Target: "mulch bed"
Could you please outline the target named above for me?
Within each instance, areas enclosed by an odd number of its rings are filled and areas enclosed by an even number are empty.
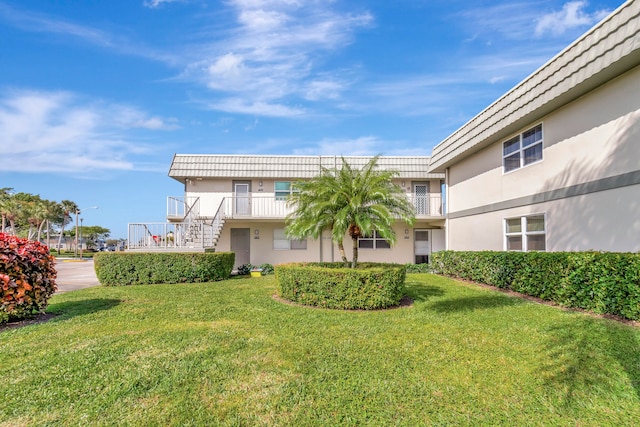
[[[4,324],[0,324],[0,332],[7,330],[20,328],[26,326],[35,324],[44,323],[52,319],[58,315],[50,313],[43,313],[31,317],[27,319],[16,321],[12,321]]]

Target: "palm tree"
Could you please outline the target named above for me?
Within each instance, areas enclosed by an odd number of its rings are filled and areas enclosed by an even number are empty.
[[[46,208],[45,201],[38,196],[25,204],[26,209],[25,213],[27,216],[26,218],[29,225],[29,229],[27,239],[32,240],[39,239],[39,233],[40,225],[46,220],[47,212]]]
[[[60,254],[61,243],[64,231],[66,225],[71,222],[71,214],[76,212],[80,208],[78,208],[77,204],[72,201],[68,200],[62,200],[59,205],[62,212],[62,219],[60,232],[58,242],[58,254]]]
[[[37,233],[37,240],[40,241],[42,233],[44,226],[49,224],[50,222],[58,220],[62,215],[60,206],[57,202],[48,200],[42,200],[42,220],[39,225]],[[47,246],[49,243],[47,240]],[[47,226],[47,230],[49,229]],[[48,230],[47,235],[48,237]]]
[[[11,232],[9,233],[12,235],[16,235],[16,228],[15,223],[19,216],[23,208],[22,203],[18,200],[13,197],[8,197],[0,202],[0,213],[3,219],[3,232],[6,220],[9,224]]]
[[[415,220],[415,209],[404,194],[401,188],[392,182],[392,178],[396,176],[397,172],[376,169],[379,156],[375,156],[361,169],[351,167],[343,157],[340,170],[322,168],[320,175],[308,181],[297,183],[295,192],[289,197],[289,205],[295,209],[287,218],[286,234],[292,238],[303,239],[309,237],[316,239],[320,237],[323,230],[331,229],[332,239],[337,245],[343,262],[348,266],[348,262],[343,245],[345,235],[351,236],[353,254],[351,267],[356,268],[358,260],[358,239],[365,236],[371,236],[376,232],[391,244],[396,243],[396,236],[392,226],[395,220],[401,220],[412,226]]]
[[[4,211],[3,204],[6,200],[10,199],[12,192],[13,188],[8,187],[0,188],[0,213],[2,224],[0,229],[0,233],[4,233],[5,231],[7,219]]]

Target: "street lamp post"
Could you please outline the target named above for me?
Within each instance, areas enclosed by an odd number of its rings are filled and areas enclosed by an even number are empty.
[[[83,235],[82,237],[83,227],[83,218],[80,218],[80,231],[79,229],[80,235],[80,259],[82,259],[83,248],[82,245],[83,244],[82,241]]]
[[[97,206],[92,206],[90,207],[81,209],[77,209],[75,213],[76,226],[75,229],[75,252],[74,256],[77,257],[78,255],[78,220],[79,215],[83,210],[90,209],[99,209],[99,207]],[[82,257],[82,251],[80,251],[80,257]]]

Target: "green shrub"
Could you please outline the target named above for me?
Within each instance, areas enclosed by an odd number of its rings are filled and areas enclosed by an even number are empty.
[[[248,263],[242,265],[237,268],[237,274],[240,275],[249,275],[251,271],[253,268],[252,264]]]
[[[512,290],[551,301],[567,307],[586,309],[595,313],[616,315],[633,320],[640,320],[640,254],[625,253],[577,252],[475,252],[463,252],[443,251],[432,254],[432,268],[435,273],[474,281]]]
[[[406,275],[406,266],[397,264],[387,264],[361,263],[357,269],[345,268],[342,263],[293,263],[275,265],[275,274],[279,289],[279,295],[283,298],[300,304],[320,307],[342,309],[380,309],[398,305],[405,292],[404,284]]]
[[[259,267],[261,270],[263,275],[270,275],[274,274],[274,267],[272,264],[266,263],[264,263],[259,266]]]
[[[54,257],[50,255],[47,246],[37,242],[19,238],[0,233],[0,323],[22,319],[38,313],[44,312],[48,304],[49,299],[57,289],[55,279],[57,274],[54,267],[55,261]]]
[[[419,264],[407,263],[409,264],[405,264],[407,274],[408,273],[430,273],[431,269],[430,265],[425,263]]]
[[[217,281],[229,278],[234,264],[235,254],[230,252],[192,253],[144,253],[122,252],[101,252],[94,255],[94,264],[97,276],[101,284],[108,286],[149,284],[172,283],[191,283]]]

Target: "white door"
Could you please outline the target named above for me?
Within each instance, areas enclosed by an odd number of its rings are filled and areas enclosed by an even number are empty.
[[[242,215],[247,215],[250,213],[249,194],[249,183],[234,183],[235,205],[235,214]]]
[[[424,263],[428,263],[431,250],[430,237],[430,230],[414,230],[414,245],[415,263],[418,264]]]
[[[416,183],[413,185],[414,195],[414,201],[417,215],[429,215],[429,205],[428,188],[428,184],[424,183]]]

